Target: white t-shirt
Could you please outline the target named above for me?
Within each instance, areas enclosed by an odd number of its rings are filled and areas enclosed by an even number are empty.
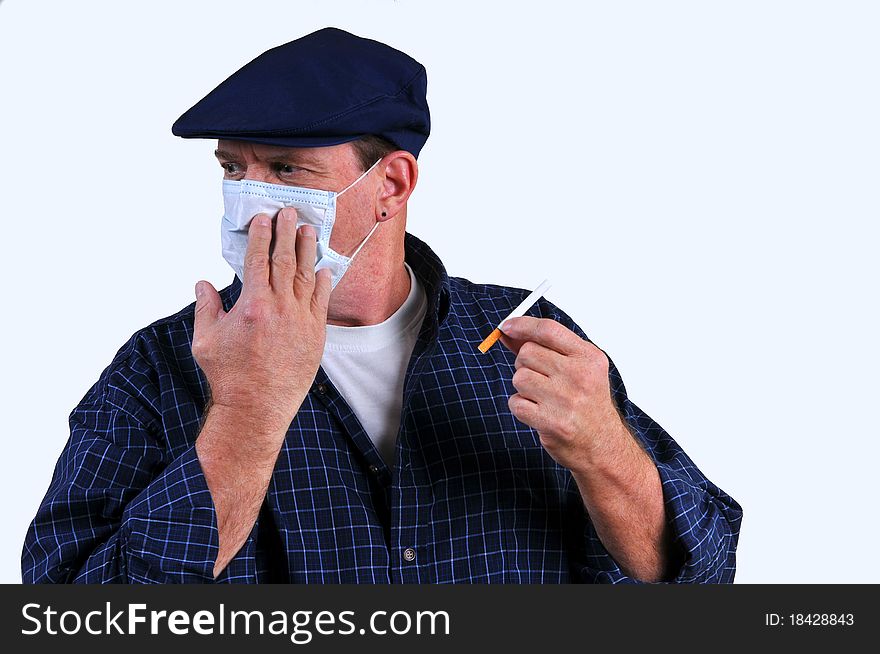
[[[350,406],[389,467],[393,467],[402,406],[405,373],[426,312],[427,300],[425,292],[409,265],[404,263],[410,277],[411,285],[408,297],[395,313],[381,323],[374,325],[350,327],[326,325],[326,341],[321,364],[333,384]]]

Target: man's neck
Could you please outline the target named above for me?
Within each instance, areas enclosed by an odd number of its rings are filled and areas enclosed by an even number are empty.
[[[392,272],[383,277],[377,276],[364,276],[359,280],[352,279],[353,284],[347,287],[339,297],[331,296],[327,324],[348,327],[374,325],[385,321],[401,307],[410,293],[410,279],[409,274],[401,261],[401,265],[395,265]]]

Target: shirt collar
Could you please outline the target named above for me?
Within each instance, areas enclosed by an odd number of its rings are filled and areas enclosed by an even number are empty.
[[[428,300],[426,316],[436,325],[442,324],[448,315],[450,299],[450,282],[443,263],[430,247],[418,238],[407,232],[404,240],[405,259],[423,286]]]

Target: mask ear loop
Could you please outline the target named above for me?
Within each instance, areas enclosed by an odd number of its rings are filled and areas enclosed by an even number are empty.
[[[377,221],[373,227],[357,248],[352,254],[349,258],[352,262],[358,253],[364,246],[368,240],[372,235],[378,227],[380,223]]]
[[[344,193],[354,186],[371,172],[378,164],[382,160],[379,158],[365,171],[353,182],[337,194],[337,197]],[[349,261],[353,261],[355,257],[375,231],[379,224],[378,220],[367,235],[361,242],[355,251],[349,256]]]
[[[337,197],[343,194],[358,183],[372,171],[378,164],[381,160],[381,157],[365,171],[355,180],[345,188],[341,191],[337,193]]]

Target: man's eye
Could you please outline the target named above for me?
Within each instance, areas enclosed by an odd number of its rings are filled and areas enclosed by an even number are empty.
[[[221,163],[221,166],[226,174],[236,174],[240,172],[238,164],[231,162]]]
[[[275,165],[275,169],[278,174],[288,175],[294,174],[299,169],[291,164],[279,163]]]

